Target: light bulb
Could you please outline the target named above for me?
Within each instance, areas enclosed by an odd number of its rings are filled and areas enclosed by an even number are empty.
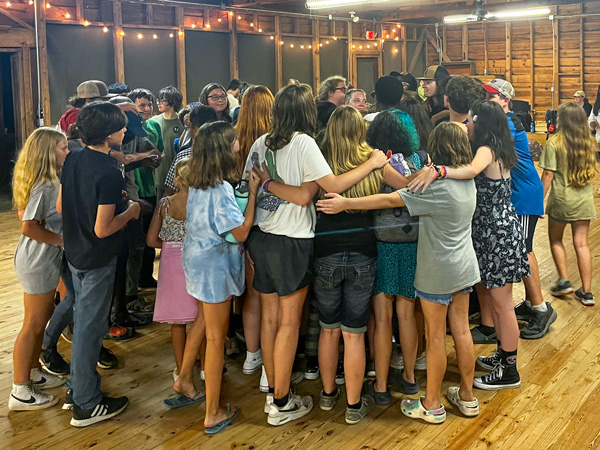
[[[179,36],[183,36],[184,34],[184,33],[181,29],[178,33]]]
[[[262,28],[260,28],[259,27],[258,32],[263,32]]]
[[[106,27],[103,27],[103,32],[106,33],[110,30]]]
[[[6,7],[11,7],[12,5],[10,1],[8,1],[5,3]]]
[[[274,40],[274,36],[270,36],[270,39],[273,40]]]
[[[219,23],[223,21],[221,20],[223,19],[219,18],[217,20]]]
[[[90,22],[86,20],[83,22],[84,27],[85,26],[86,27],[90,25]]]
[[[66,13],[65,16],[65,18],[69,19],[71,17],[70,13]]]
[[[45,4],[47,5],[45,5],[47,9],[50,9],[51,8],[51,4],[47,3]]]
[[[294,48],[294,44],[290,44],[290,48]]]
[[[158,35],[157,34],[153,34],[153,39],[156,39],[154,40],[158,39]]]
[[[211,28],[211,26],[209,22],[207,25],[206,23],[206,28],[209,29]]]
[[[171,32],[169,35],[170,38],[173,38],[174,36],[173,32],[172,34]]]
[[[119,33],[120,36],[123,37],[125,36],[125,32],[121,30]]]
[[[143,39],[143,35],[142,33],[138,33],[137,36],[138,39]]]
[[[250,23],[250,26],[253,27],[254,27],[254,23]]]
[[[192,28],[196,28],[196,24],[192,24],[191,27]]]

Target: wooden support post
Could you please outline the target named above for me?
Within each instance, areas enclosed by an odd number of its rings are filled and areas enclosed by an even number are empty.
[[[235,79],[239,78],[238,48],[237,27],[237,16],[230,17],[230,31],[229,50],[230,56],[230,79]]]
[[[535,111],[535,100],[534,77],[534,22],[533,20],[529,22],[530,28],[530,81],[531,85],[530,90],[530,105],[532,110]],[[535,112],[533,115],[533,119],[535,122]]]
[[[406,29],[405,25],[402,25],[401,28],[402,47],[401,64],[402,71],[407,71],[407,63],[408,59],[407,50],[407,40]]]
[[[512,83],[512,27],[510,22],[507,22],[506,25],[505,37],[506,45],[505,50],[506,48],[506,63],[505,68],[506,80]]]
[[[584,65],[585,52],[584,49],[584,28],[585,22],[583,16],[580,20],[580,38],[579,42],[580,48],[580,83],[581,89],[585,89]],[[581,9],[581,12],[583,12],[583,7],[584,6],[580,5]]]
[[[150,26],[154,25],[153,20],[153,5],[149,4],[147,4],[146,7],[146,24]]]
[[[282,56],[281,34],[280,23],[280,19],[279,15],[274,17],[275,39],[275,60],[276,86],[278,91],[282,88],[283,84]]]
[[[38,0],[35,4],[37,11],[38,46],[39,56],[39,65],[41,89],[41,97],[39,100],[44,111],[45,123],[49,124],[51,120],[50,97],[47,44],[46,23],[46,11],[45,2]]]
[[[32,113],[35,109],[33,99],[33,94],[34,84],[32,78],[32,74],[31,53],[29,47],[23,47],[21,52],[22,60],[22,75],[21,82],[24,93],[24,108],[26,116],[25,122],[21,124],[23,132],[25,133],[24,138],[30,135],[35,130],[33,115]],[[45,117],[45,124],[50,126],[51,122],[50,111],[48,110]],[[24,144],[25,140],[20,144]]]
[[[76,0],[75,4],[76,10],[76,20],[80,22],[84,20],[84,13],[83,0]],[[113,17],[113,21],[114,23],[114,19]]]
[[[444,26],[442,28],[442,50],[443,54],[447,54],[447,36],[446,32],[447,28],[448,27]]]
[[[185,55],[185,34],[184,29],[185,25],[184,20],[184,7],[176,7],[176,24],[178,28],[176,46],[177,81],[178,87],[183,97],[183,105],[187,104],[186,70]]]
[[[484,75],[488,75],[489,62],[488,45],[487,27],[485,23],[483,23],[482,27],[484,39]]]
[[[356,80],[353,79],[354,71],[354,54],[352,46],[352,22],[347,20],[347,44],[348,66],[348,74],[347,81],[354,85]]]
[[[113,18],[114,22],[113,35],[114,62],[115,76],[115,81],[125,83],[124,59],[124,55],[122,29],[122,10],[120,2],[113,2]]]
[[[465,61],[469,60],[469,52],[468,47],[469,43],[468,30],[468,25],[464,24],[462,27],[462,49],[463,61]]]
[[[313,91],[317,94],[320,84],[320,49],[319,44],[320,38],[319,19],[312,20],[312,57],[313,79]]]

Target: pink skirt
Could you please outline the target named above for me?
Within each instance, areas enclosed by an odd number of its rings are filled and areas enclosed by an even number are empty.
[[[197,316],[198,301],[193,297],[189,295],[186,289],[186,280],[182,265],[182,257],[183,243],[171,242],[164,242],[162,246],[156,295],[156,300],[153,320],[156,322],[177,323],[181,323],[192,322]]]

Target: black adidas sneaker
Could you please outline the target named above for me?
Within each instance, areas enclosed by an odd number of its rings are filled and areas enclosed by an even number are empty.
[[[76,427],[85,427],[101,421],[109,419],[121,413],[128,406],[128,399],[126,396],[115,398],[103,396],[101,401],[95,407],[88,409],[83,409],[73,404],[73,415],[70,424]]]

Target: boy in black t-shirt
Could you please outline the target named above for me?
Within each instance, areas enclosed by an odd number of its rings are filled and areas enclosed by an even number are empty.
[[[73,414],[71,424],[77,427],[84,427],[112,417],[123,411],[128,403],[127,397],[113,398],[103,395],[100,389],[100,376],[97,372],[96,367],[103,337],[108,328],[106,319],[109,313],[117,256],[121,240],[120,231],[129,221],[139,218],[140,204],[130,200],[124,205],[123,196],[124,184],[123,177],[108,155],[111,145],[121,145],[128,121],[118,106],[103,102],[94,102],[85,106],[80,112],[76,126],[86,147],[69,153],[63,168],[57,209],[63,216],[65,251],[72,275],[75,293],[74,312],[74,323],[70,386],[72,390]]]

